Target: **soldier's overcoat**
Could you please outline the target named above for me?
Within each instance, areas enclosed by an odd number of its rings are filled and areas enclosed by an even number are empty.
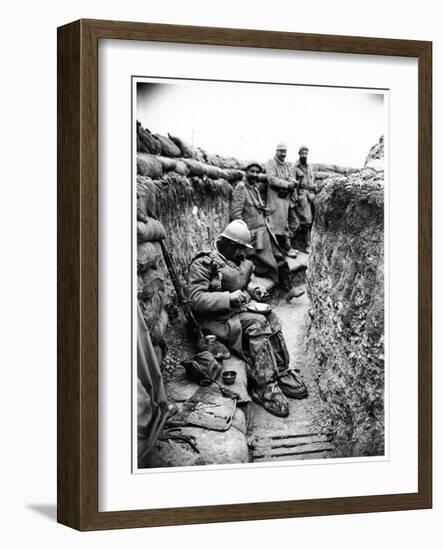
[[[293,176],[291,169],[290,164],[284,161],[280,161],[276,156],[267,162],[266,169],[266,173],[268,181],[267,200],[267,204],[270,213],[269,218],[272,229],[276,235],[289,235],[288,220],[288,213],[290,205],[290,190],[288,189],[291,183],[290,180]]]
[[[270,224],[266,217],[264,205],[257,185],[249,183],[246,179],[238,183],[234,190],[232,199],[230,216],[231,220],[242,219],[247,225],[251,234],[251,244],[253,248],[248,257],[254,263],[255,269],[255,273],[259,276],[268,277],[276,283],[279,279],[278,263],[276,257],[281,255],[276,249],[277,243],[270,227]]]

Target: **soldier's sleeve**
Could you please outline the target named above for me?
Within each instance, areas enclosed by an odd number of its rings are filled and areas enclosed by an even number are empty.
[[[189,296],[193,310],[197,313],[205,314],[213,312],[222,312],[230,310],[229,292],[225,291],[210,291],[209,289],[212,271],[210,258],[204,257],[193,261],[189,270],[188,284]]]
[[[245,191],[244,184],[240,181],[235,188],[233,193],[231,206],[230,217],[231,220],[242,219],[245,201]]]
[[[307,189],[312,193],[316,194],[318,190],[318,188],[315,182],[315,180],[313,172],[310,166],[308,168],[308,176]]]
[[[271,159],[266,166],[266,173],[268,180],[269,185],[274,188],[281,189],[287,189],[289,185],[289,182],[285,180],[278,177],[276,166],[274,161]]]

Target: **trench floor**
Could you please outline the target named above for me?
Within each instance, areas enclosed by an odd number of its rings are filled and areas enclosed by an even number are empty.
[[[288,348],[291,360],[290,367],[298,370],[308,389],[308,397],[301,400],[289,399],[290,413],[287,418],[279,418],[269,413],[261,406],[253,403],[253,424],[250,430],[249,438],[250,456],[252,462],[288,461],[323,458],[331,457],[333,448],[325,436],[319,434],[315,427],[315,423],[321,404],[316,383],[309,362],[305,346],[305,337],[308,318],[309,300],[306,293],[299,298],[293,298],[289,303],[283,298],[278,298],[274,310],[282,321],[283,332]]]

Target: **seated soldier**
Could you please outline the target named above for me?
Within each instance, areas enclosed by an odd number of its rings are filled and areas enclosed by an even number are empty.
[[[274,415],[284,417],[289,415],[289,407],[286,397],[301,398],[307,395],[306,387],[299,379],[294,371],[289,369],[289,354],[281,330],[281,325],[277,316],[272,312],[265,314],[248,311],[245,306],[251,299],[260,300],[265,294],[265,290],[254,284],[253,265],[246,257],[246,250],[251,248],[251,236],[246,224],[241,220],[233,220],[223,231],[209,252],[201,252],[193,259],[189,271],[188,288],[192,309],[204,332],[216,335],[218,339],[246,361],[252,399]]]

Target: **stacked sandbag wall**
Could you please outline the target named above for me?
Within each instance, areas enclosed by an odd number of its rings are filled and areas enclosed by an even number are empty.
[[[166,286],[168,277],[166,266],[164,262],[161,246],[161,241],[165,239],[165,229],[161,222],[153,218],[149,213],[155,212],[156,204],[156,193],[155,186],[151,180],[142,176],[137,176],[137,296],[141,309],[159,364],[161,364],[166,351],[165,335],[168,324],[168,315],[166,311]]]
[[[360,170],[357,168],[345,167],[333,164],[312,163],[311,167],[313,171],[314,180],[316,191],[319,192],[328,182],[330,178],[343,176],[347,176],[355,173]]]
[[[201,149],[190,146],[180,139],[171,135],[167,137],[152,133],[137,123],[137,177],[150,185],[155,199],[152,213],[161,221],[166,235],[165,244],[172,257],[175,269],[182,284],[186,282],[190,262],[199,251],[209,248],[216,237],[224,228],[229,221],[230,202],[233,187],[243,177],[242,164],[234,158],[212,155]],[[169,276],[164,283],[165,301],[167,309],[176,307],[176,298]]]
[[[311,304],[308,334],[308,350],[319,386],[320,395],[324,403],[324,411],[320,418],[321,428],[332,436],[339,456],[378,456],[384,453],[384,389],[385,385],[384,332],[384,172],[368,166],[350,175],[331,178],[316,199],[316,216],[312,234],[312,243],[307,280],[307,286]]]

